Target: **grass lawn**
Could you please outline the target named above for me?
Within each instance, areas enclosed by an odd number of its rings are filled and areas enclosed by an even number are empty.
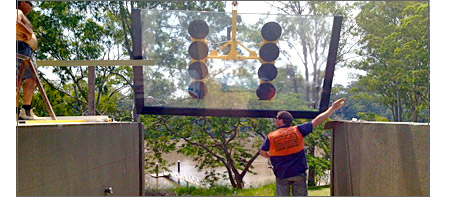
[[[308,195],[311,196],[330,196],[330,185],[324,185],[326,186],[321,186],[309,187],[308,190]]]
[[[207,189],[191,187],[182,187],[175,189],[175,193],[179,196],[189,195],[194,196],[275,196],[275,184],[269,184],[256,188],[249,188],[241,190],[237,190],[229,188],[222,186],[218,186]],[[308,188],[308,196],[330,196],[330,185],[324,186],[317,186]]]

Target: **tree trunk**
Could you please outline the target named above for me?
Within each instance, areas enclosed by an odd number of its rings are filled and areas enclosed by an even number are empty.
[[[316,174],[314,169],[313,169],[309,167],[308,172],[308,186],[316,186],[315,175]],[[314,156],[315,147],[314,146],[308,149],[309,151],[309,155]]]
[[[309,79],[309,74],[307,60],[307,45],[305,35],[301,35],[301,41],[302,45],[304,64],[303,62],[305,69],[306,87],[305,97],[307,101],[311,101],[311,99],[310,95],[312,91],[310,90]]]
[[[138,114],[137,115],[137,111],[135,105],[136,104],[133,104],[132,111],[132,121],[136,122],[140,122],[140,118]]]
[[[313,99],[313,104],[314,102],[313,108],[316,110],[319,99],[319,78],[320,72],[318,64],[319,57],[318,52],[319,37],[317,35],[316,37],[313,50],[311,47],[311,42],[309,46],[310,52],[310,57],[312,61],[313,71],[313,85],[312,89],[313,89],[312,95]],[[311,53],[314,51],[314,59],[312,58],[313,56]],[[317,27],[317,23],[315,21],[315,28]]]
[[[293,69],[292,65],[288,64],[290,65],[287,65],[287,71],[288,75],[292,80],[294,88],[294,92],[297,93],[298,93],[297,80],[296,82],[294,67]]]
[[[243,177],[242,177],[238,174],[236,174],[235,177],[237,183],[236,186],[237,189],[243,189],[244,187]]]
[[[399,122],[399,118],[398,120],[399,114],[398,115],[399,111],[397,101],[394,101],[394,105],[393,103],[395,109],[394,110],[394,120],[395,122]]]
[[[412,111],[412,119],[411,117],[412,122],[417,122],[418,120],[418,112],[417,107],[419,103],[419,98],[416,94],[415,92],[414,94],[414,100],[413,98],[411,113]]]
[[[95,106],[95,67],[93,66],[89,66],[88,69],[88,115],[96,115]]]
[[[392,114],[393,120],[394,122],[395,120],[396,114],[395,113],[395,109],[394,105],[390,104],[386,107],[390,108]]]
[[[128,51],[129,56],[130,54],[130,59],[133,59],[133,54],[132,49],[129,42],[128,35],[127,25],[125,21],[127,17],[131,17],[125,12],[127,12],[125,7],[124,6],[122,1],[120,1],[119,4],[121,18],[122,26],[124,37],[124,43],[125,47]],[[132,7],[131,9],[133,9]]]
[[[294,73],[292,77],[294,89],[295,93],[298,93],[298,87],[296,86],[298,86],[297,83],[296,78],[295,80],[295,76]]]
[[[229,166],[227,165],[229,164],[225,164],[227,170],[228,176],[233,188],[236,188],[237,186],[237,184],[234,179],[234,176]]]
[[[315,171],[313,169],[309,168],[308,173],[308,186],[316,186],[315,177]]]
[[[400,91],[401,90],[397,89],[397,104],[398,108],[397,106],[398,112],[398,122],[402,122],[402,107],[401,98]]]

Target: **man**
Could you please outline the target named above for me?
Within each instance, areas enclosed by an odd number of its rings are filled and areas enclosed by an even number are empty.
[[[289,196],[291,192],[290,188],[292,185],[292,196],[307,196],[308,194],[306,180],[306,171],[308,168],[305,154],[303,138],[313,131],[315,127],[323,122],[330,117],[333,113],[344,105],[345,97],[334,102],[331,107],[308,123],[297,126],[291,126],[293,117],[288,111],[279,111],[275,120],[275,125],[278,129],[275,131],[269,133],[261,147],[260,154],[264,157],[270,159],[276,178],[276,196]]]
[[[32,3],[29,1],[18,1],[17,18],[17,53],[23,54],[32,58],[32,53],[37,47],[37,40],[35,35],[32,29],[32,25],[25,15],[29,14],[33,7]],[[34,114],[31,108],[31,104],[36,84],[36,82],[30,69],[27,66],[23,75],[18,85],[19,88],[23,86],[23,107],[20,111],[19,115],[19,119],[28,120],[32,120],[43,119],[45,118],[38,117]],[[18,72],[23,62],[20,58],[17,61],[17,72]],[[19,110],[17,102],[17,110]]]

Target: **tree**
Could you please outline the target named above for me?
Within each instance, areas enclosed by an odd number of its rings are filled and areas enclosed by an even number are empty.
[[[362,5],[362,10],[356,19],[362,35],[361,41],[362,49],[359,53],[363,58],[363,60],[354,62],[354,68],[365,70],[367,74],[359,78],[358,84],[362,91],[367,92],[375,92],[382,96],[379,102],[391,110],[394,121],[411,121],[416,122],[422,120],[427,121],[429,116],[423,115],[423,119],[419,119],[422,112],[426,113],[426,111],[429,107],[429,55],[428,50],[429,44],[428,31],[429,33],[428,20],[428,4],[424,2],[369,2]]]
[[[327,59],[327,51],[330,41],[330,34],[332,25],[332,21],[327,17],[322,17],[326,15],[344,16],[344,24],[341,33],[341,39],[339,45],[337,63],[343,62],[354,46],[349,44],[352,41],[348,37],[352,36],[353,22],[350,17],[353,6],[346,3],[330,1],[331,2],[322,2],[308,1],[304,2],[298,1],[291,1],[287,2],[280,2],[274,3],[271,5],[283,13],[288,15],[305,16],[297,18],[282,17],[281,24],[283,28],[283,36],[287,38],[290,49],[294,49],[302,61],[302,65],[305,69],[305,100],[312,102],[311,108],[316,108],[319,103],[320,93],[321,88],[324,77],[324,70]],[[288,59],[292,56],[285,51],[281,51]],[[300,43],[300,49],[296,47],[293,43]]]
[[[145,156],[145,171],[149,173],[153,173],[157,174],[161,171],[168,171],[167,167],[171,165],[163,155],[176,150],[176,145],[178,140],[175,136],[168,132],[164,132],[164,130],[157,129],[157,125],[160,124],[161,117],[157,116],[151,116],[145,115],[141,117],[141,121],[144,125],[144,134]]]
[[[58,60],[74,60],[108,58],[110,53],[108,51],[113,44],[112,38],[113,28],[109,27],[105,28],[100,24],[105,21],[99,14],[99,9],[96,2],[39,2],[37,6],[37,10],[31,13],[31,21],[36,29],[39,46],[36,52],[37,59]],[[52,105],[60,105],[65,100],[72,106],[72,110],[59,111],[55,111],[57,115],[81,115],[86,114],[87,106],[88,85],[85,80],[88,71],[86,67],[55,67],[51,70],[58,76],[57,80],[48,79],[41,74],[41,78],[45,86],[49,86],[48,91],[59,91],[63,96],[51,99]],[[110,73],[116,72],[122,68],[110,67],[98,67],[96,70],[97,76],[96,81],[96,99],[97,113],[123,117],[127,114],[124,109],[117,106],[117,102],[122,101],[125,96],[119,93],[126,85],[118,82]],[[39,110],[38,113],[43,115],[44,111]],[[37,109],[41,109],[41,104],[39,104]],[[66,97],[72,98],[69,101]]]
[[[198,163],[197,167],[199,171],[205,170],[206,175],[205,180],[213,184],[221,177],[228,179],[234,188],[242,189],[244,186],[243,178],[247,173],[251,173],[252,164],[259,154],[258,147],[265,138],[266,134],[271,130],[267,119],[250,119],[217,117],[171,117],[161,116],[155,127],[162,133],[168,133],[172,135],[177,139],[180,139],[186,142],[180,146],[179,152],[191,157]],[[226,167],[226,174],[219,174],[213,170],[217,167]]]
[[[375,121],[386,120],[391,119],[391,112],[384,106],[376,101],[382,98],[382,96],[376,93],[370,92],[363,92],[358,85],[357,81],[352,81],[349,85],[345,87],[341,85],[337,85],[332,89],[331,96],[331,100],[336,100],[342,98],[348,99],[344,106],[333,114],[332,117],[335,119],[339,119],[350,120],[354,118],[364,120]]]

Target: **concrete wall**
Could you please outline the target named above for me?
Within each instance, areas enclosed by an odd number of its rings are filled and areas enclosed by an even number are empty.
[[[332,154],[331,195],[344,196],[429,196],[429,174],[430,170],[429,161],[430,156],[429,147],[429,124],[404,123],[360,122],[342,121],[339,122],[330,122],[326,124],[326,128],[333,128],[332,147]]]
[[[108,195],[125,196],[136,196],[143,195],[144,190],[143,167],[143,142],[143,132],[141,123],[85,123],[81,124],[57,124],[23,125],[18,126],[17,135],[17,195],[22,196],[102,196],[107,194],[103,192],[106,187],[112,187],[114,193]]]

